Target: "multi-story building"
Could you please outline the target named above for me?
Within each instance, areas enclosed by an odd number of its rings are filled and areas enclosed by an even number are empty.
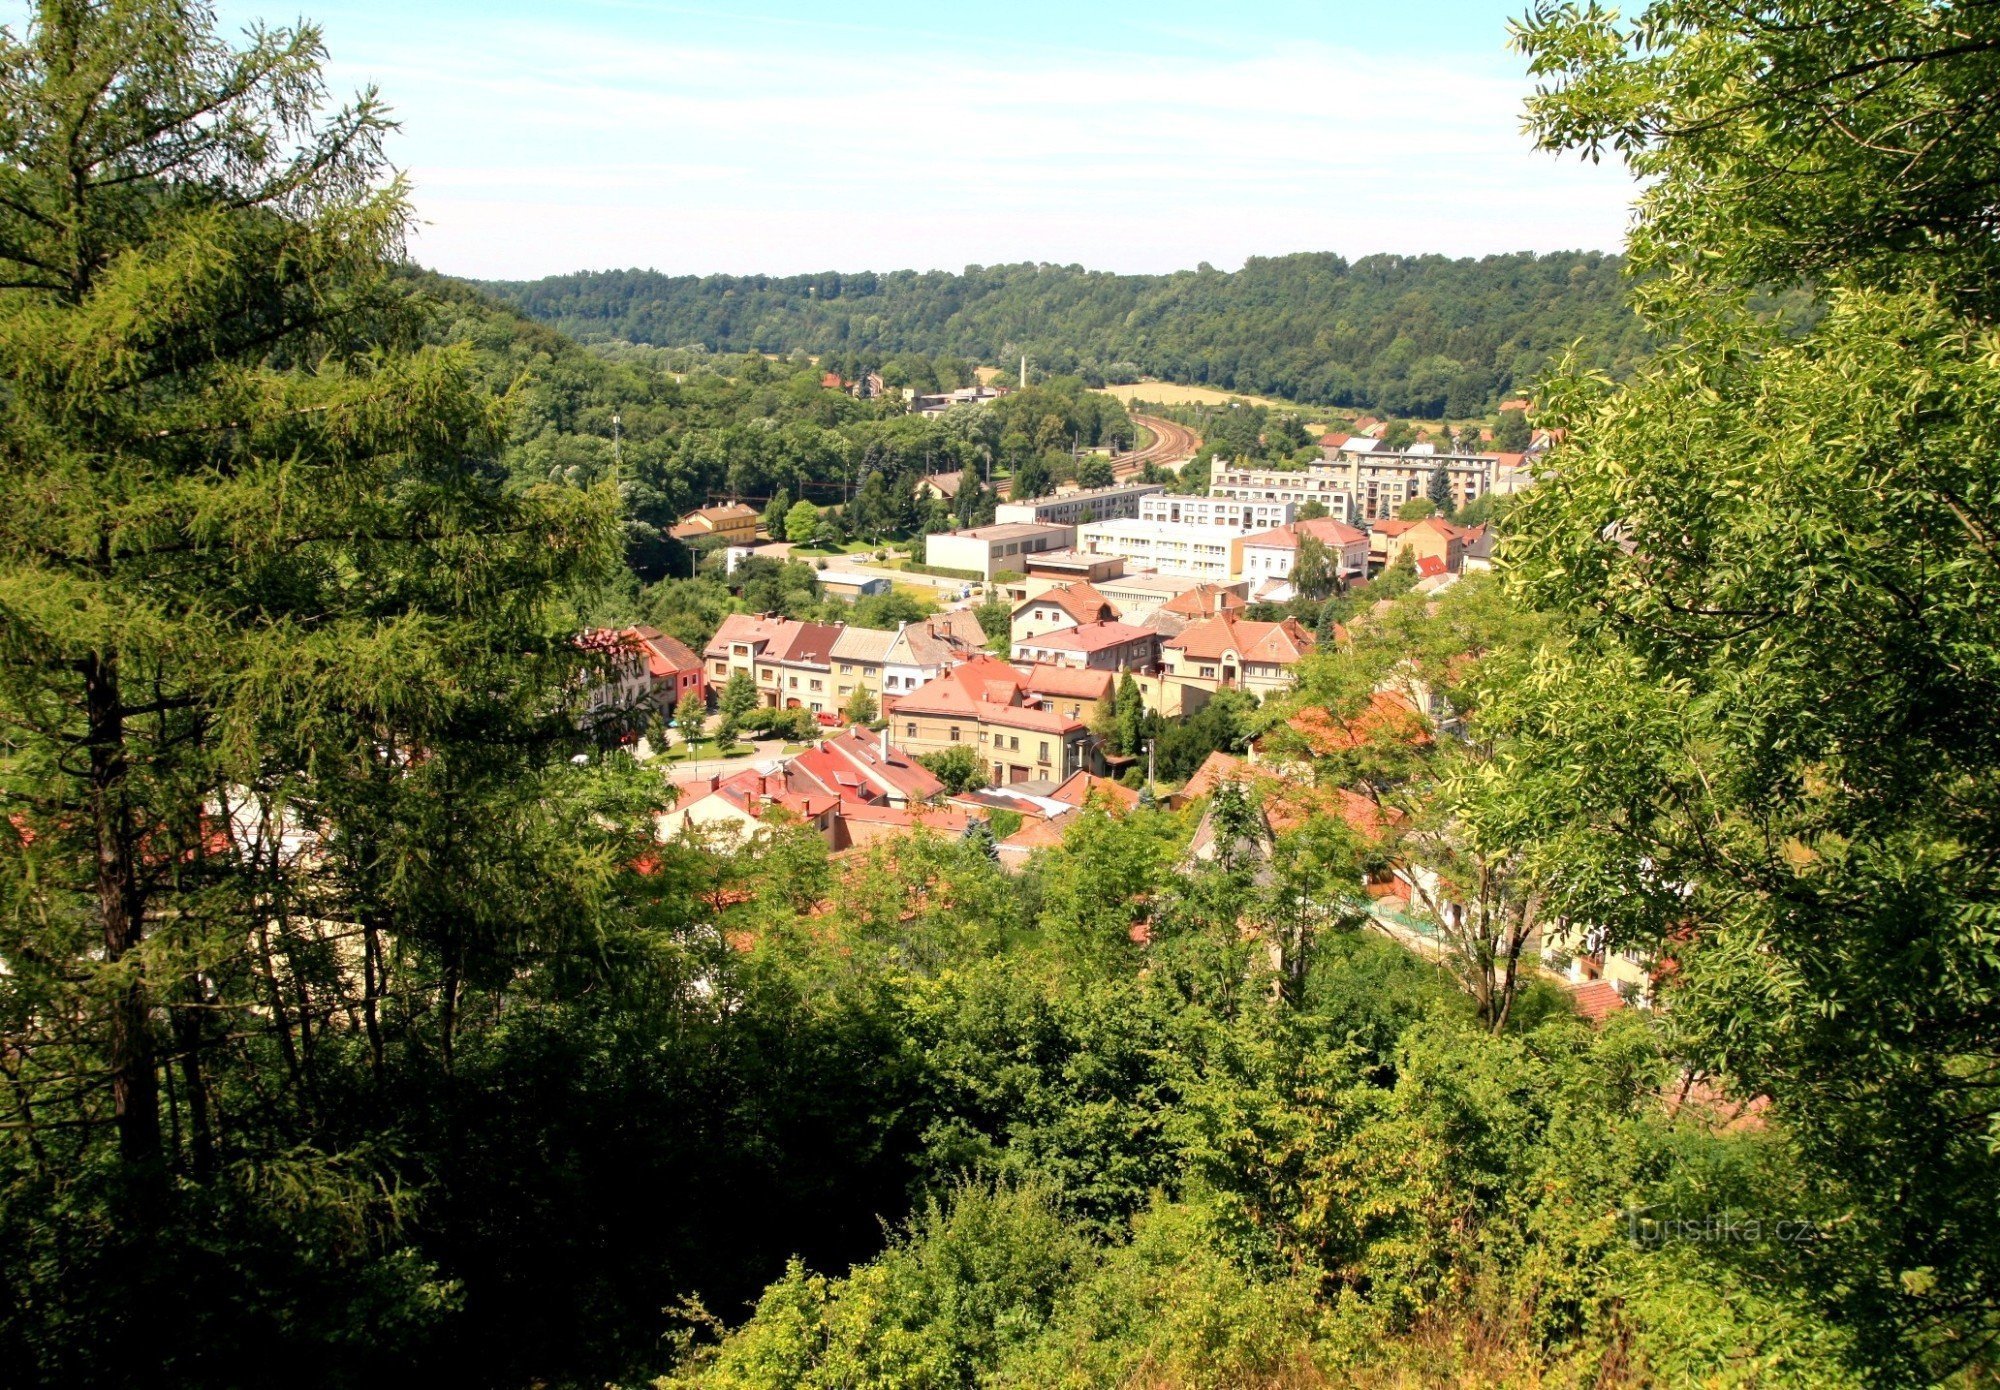
[[[1332,551],[1337,574],[1343,579],[1367,575],[1371,544],[1367,533],[1330,518],[1300,521],[1243,539],[1242,550],[1245,577],[1255,583],[1290,579],[1302,537],[1311,537]]]
[[[959,609],[901,626],[883,659],[880,693],[885,713],[894,701],[940,675],[949,666],[984,652],[986,637],[975,616],[969,610]]]
[[[898,700],[890,722],[895,743],[914,755],[965,747],[975,750],[996,785],[1040,779],[1061,781],[1079,770],[1102,771],[1096,742],[1082,719],[1050,708],[1047,698],[1030,692],[1031,673],[987,655],[954,667]]]
[[[1054,630],[1014,643],[1013,654],[1015,661],[1115,672],[1149,668],[1157,664],[1160,639],[1158,632],[1114,621],[1100,621]]]
[[[933,534],[926,539],[926,563],[934,567],[968,572],[990,582],[999,571],[1024,571],[1027,557],[1040,552],[1067,548],[1074,544],[1076,532],[1072,526],[1032,522],[1015,522]]]
[[[1442,468],[1449,484],[1451,505],[1458,508],[1493,490],[1500,461],[1497,455],[1440,453],[1421,443],[1402,453],[1354,447],[1362,441],[1352,441],[1335,451],[1338,459],[1330,465],[1354,501],[1354,513],[1347,520],[1393,517],[1406,502],[1428,495],[1432,475]]]
[[[1210,497],[1249,501],[1288,502],[1299,508],[1315,501],[1325,508],[1328,516],[1347,523],[1354,520],[1354,504],[1345,469],[1319,465],[1297,470],[1241,467],[1219,467],[1211,474]]]
[[[1284,500],[1268,500],[1160,493],[1142,498],[1137,516],[1144,521],[1225,527],[1240,532],[1262,531],[1289,523],[1294,518],[1297,504]]]
[[[767,708],[805,708],[817,713],[834,711],[838,703],[831,690],[831,647],[843,630],[839,624],[802,623],[773,614],[753,615],[737,614],[727,616],[703,652],[708,683],[719,687],[739,672],[749,675],[757,687],[760,703]]]
[[[1130,568],[1151,570],[1212,581],[1226,581],[1240,573],[1242,532],[1235,527],[1132,519],[1090,524],[1077,529],[1076,547],[1086,554],[1116,556],[1125,560]]]
[[[897,632],[846,626],[831,646],[830,655],[833,668],[833,691],[836,710],[844,708],[857,689],[866,689],[878,702],[883,692],[882,683],[886,659],[898,636]]]
[[[995,523],[1050,523],[1074,526],[1091,522],[1140,516],[1142,499],[1165,492],[1164,484],[1127,482],[1100,488],[1059,493],[1046,497],[999,504],[995,510]]]

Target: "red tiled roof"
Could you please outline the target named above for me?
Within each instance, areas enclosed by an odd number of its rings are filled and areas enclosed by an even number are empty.
[[[1117,680],[1110,671],[1081,669],[1037,662],[1027,668],[1025,689],[1028,694],[1048,698],[1063,699],[1096,700],[1111,692]]]
[[[1432,742],[1432,736],[1420,713],[1408,698],[1394,691],[1375,691],[1367,705],[1351,718],[1342,720],[1321,706],[1304,708],[1287,721],[1287,726],[1302,737],[1311,753],[1321,755],[1356,748],[1376,738],[1387,737],[1421,746]]]
[[[1571,987],[1573,1001],[1580,1015],[1593,1024],[1601,1024],[1609,1015],[1625,1008],[1626,1004],[1614,983],[1600,979],[1581,983]]]
[[[625,629],[625,635],[638,643],[645,652],[650,676],[661,678],[687,671],[701,669],[702,659],[678,640],[651,627],[643,625]]]
[[[1242,545],[1296,550],[1302,535],[1309,535],[1335,550],[1366,541],[1366,533],[1331,518],[1317,518],[1296,522],[1244,537]]]

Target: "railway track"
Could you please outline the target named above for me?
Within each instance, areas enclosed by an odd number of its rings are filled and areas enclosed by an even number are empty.
[[[1201,446],[1201,439],[1191,428],[1160,418],[1135,414],[1130,417],[1153,434],[1155,440],[1147,449],[1122,456],[1114,462],[1114,477],[1124,479],[1136,476],[1149,463],[1171,466],[1184,462],[1195,454]]]

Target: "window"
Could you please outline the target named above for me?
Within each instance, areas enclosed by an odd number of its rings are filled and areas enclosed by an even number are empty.
[[[810,710],[815,713],[821,712],[823,707],[820,702],[815,701],[810,703]]]
[[[989,739],[989,732],[983,729],[979,731],[979,742],[983,745],[988,743]]]
[[[713,666],[713,671],[716,676],[723,677],[727,675],[727,667],[725,663],[721,662],[716,662]]]
[[[956,743],[961,740],[961,730],[959,726],[953,724],[949,731],[949,738],[951,742]]]
[[[917,738],[917,725],[914,723],[906,723],[906,737],[912,739]]]
[[[796,690],[799,686],[799,679],[796,675],[789,677],[789,688]]]
[[[810,682],[810,689],[814,691],[822,691],[824,687],[822,681],[818,679],[812,679]]]
[[[843,685],[839,687],[839,694],[843,696],[851,695],[853,687],[850,685]]]
[[[1216,674],[1216,668],[1211,665],[1205,665],[1200,668],[1200,673],[1203,678],[1214,678]]]
[[[773,683],[775,679],[775,673],[767,669],[761,672],[761,680],[765,683]]]
[[[853,674],[853,666],[849,663],[842,663],[840,667],[840,673],[843,675],[849,675]]]
[[[1042,741],[1039,746],[1039,754],[1038,761],[1043,764],[1047,764],[1050,760],[1050,744],[1046,741]]]

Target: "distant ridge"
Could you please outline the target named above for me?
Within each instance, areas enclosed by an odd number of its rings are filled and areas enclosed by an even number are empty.
[[[645,270],[582,272],[527,282],[488,281],[482,286],[532,316],[585,341],[615,339],[666,346],[701,344],[716,352],[808,352],[878,359],[900,353],[950,354],[998,363],[1026,353],[1044,370],[1078,373],[1094,384],[1152,377],[1333,406],[1367,408],[1420,417],[1485,414],[1571,343],[1581,339],[1593,364],[1620,373],[1647,352],[1646,334],[1627,306],[1623,257],[1595,251],[1460,258],[1375,255],[1352,262],[1325,252],[1252,259],[1233,274],[1208,267],[1166,275],[1123,275],[1068,266],[1021,264],[948,272],[828,273],[792,276],[672,276]]]

